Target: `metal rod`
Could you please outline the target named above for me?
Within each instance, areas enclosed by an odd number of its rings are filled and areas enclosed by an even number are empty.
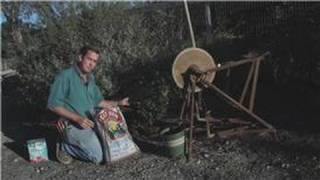
[[[210,138],[214,137],[214,135],[215,134],[211,133],[210,126],[210,120],[206,115],[205,119],[206,121],[206,125],[207,137]]]

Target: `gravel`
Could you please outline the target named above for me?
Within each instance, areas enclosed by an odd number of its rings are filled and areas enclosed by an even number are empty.
[[[96,165],[75,160],[71,165],[63,165],[53,160],[36,164],[28,162],[26,154],[20,153],[11,148],[6,144],[14,142],[9,138],[2,134],[2,179],[74,179],[78,180],[83,179],[121,179],[125,180],[132,179],[216,179],[320,179],[320,138],[320,134],[296,134],[284,130],[278,131],[279,141],[267,138],[252,136],[239,139],[235,138],[224,140],[213,138],[209,139],[205,138],[196,139],[193,144],[194,150],[192,158],[188,163],[184,157],[172,158],[166,157],[150,152],[143,152],[139,155],[113,164],[108,166],[102,165]]]

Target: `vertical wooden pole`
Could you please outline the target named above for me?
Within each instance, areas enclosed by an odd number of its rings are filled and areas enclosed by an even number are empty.
[[[191,100],[191,104],[190,109],[191,107],[190,117],[190,121],[189,138],[188,155],[188,161],[190,161],[192,157],[192,146],[193,136],[194,122],[194,118],[195,102],[195,81],[191,80],[192,81],[192,85]]]
[[[189,27],[191,39],[192,40],[192,44],[195,49],[196,45],[193,29],[192,26],[192,24],[191,20],[188,6],[187,1],[188,0],[184,0],[184,4],[187,17]]]
[[[249,108],[250,111],[253,112],[254,103],[255,99],[256,91],[257,82],[259,73],[260,59],[259,60],[255,62],[255,69],[252,89],[251,94]]]
[[[239,101],[242,105],[245,98],[245,96],[247,92],[251,78],[252,78],[253,72],[255,65],[256,64],[252,63],[247,77],[242,93]]]
[[[188,94],[186,92],[185,96],[181,109],[180,116],[180,120],[183,121],[184,120],[184,116],[185,112],[184,114],[185,110],[187,101],[188,96],[187,98]]]

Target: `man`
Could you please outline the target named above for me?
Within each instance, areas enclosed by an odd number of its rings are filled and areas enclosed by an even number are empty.
[[[79,61],[75,65],[59,73],[55,78],[55,80],[51,87],[48,103],[48,108],[61,117],[57,124],[57,128],[61,135],[62,139],[61,143],[57,143],[57,159],[62,163],[67,164],[71,163],[72,159],[69,155],[78,159],[91,162],[98,164],[102,162],[103,158],[102,148],[96,133],[96,128],[94,122],[89,119],[90,111],[97,107],[105,108],[117,106],[129,106],[128,97],[118,101],[104,100],[100,90],[97,86],[92,72],[98,63],[99,57],[99,51],[91,47],[84,47],[80,50]]]

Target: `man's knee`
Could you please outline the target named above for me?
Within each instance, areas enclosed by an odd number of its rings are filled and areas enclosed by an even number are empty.
[[[103,158],[102,154],[100,155],[101,154],[97,155],[99,154],[95,155],[92,159],[92,162],[96,164],[101,164],[103,162]]]
[[[74,154],[80,158],[97,164],[101,163],[103,160],[103,154],[101,145],[99,140],[95,133],[91,130],[86,129],[84,130],[80,130],[75,127],[72,127],[74,128],[70,130],[68,134],[68,139],[67,137],[68,142],[76,147],[78,147],[78,149],[76,149]],[[75,152],[78,151],[80,152]]]
[[[89,160],[94,163],[97,164],[98,164],[102,163],[104,158],[103,157],[103,153],[101,148],[94,148],[96,149],[92,149],[89,155]]]

